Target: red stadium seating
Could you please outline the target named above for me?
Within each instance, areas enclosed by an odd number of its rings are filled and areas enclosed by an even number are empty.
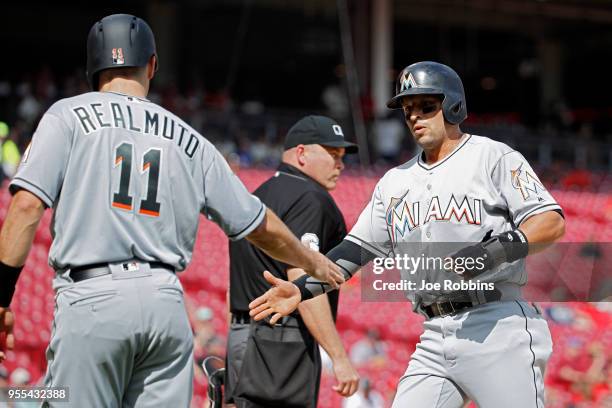
[[[366,330],[376,327],[387,344],[388,356],[384,367],[367,366],[359,368],[361,374],[372,379],[374,387],[391,401],[398,380],[404,371],[422,330],[422,317],[412,313],[409,303],[365,302],[361,300],[360,279],[355,277],[342,291],[338,321],[338,325],[347,349],[364,336]],[[6,367],[11,370],[19,366],[27,368],[35,380],[45,373],[44,351],[49,339],[53,316],[54,300],[51,284],[53,272],[46,262],[51,241],[50,227],[51,215],[47,212],[40,227],[16,292],[13,308],[17,317],[15,328],[17,346],[15,352],[10,352]],[[228,283],[227,239],[219,228],[202,217],[193,260],[186,272],[180,275],[189,300],[196,305],[204,305],[214,310],[214,328],[223,335],[227,330],[225,297]],[[563,242],[612,242],[612,194],[599,194],[590,192],[552,191],[565,211],[567,219],[567,232]],[[565,340],[571,336],[600,336],[609,351],[612,345],[611,322],[610,314],[597,311],[592,304],[565,304],[576,312],[587,315],[595,322],[590,330],[577,332],[575,328],[551,322],[551,331],[555,340],[555,350],[548,372],[554,374],[565,346]],[[367,202],[380,175],[365,176],[358,173],[347,173],[333,194],[350,228]],[[322,407],[340,407],[341,400],[332,389],[334,379],[329,373],[323,376],[320,399]],[[274,172],[267,170],[241,170],[238,174],[250,191]],[[557,276],[551,273],[536,276],[529,289],[532,293],[544,296]],[[572,393],[551,381],[548,386],[553,388],[550,407],[562,407],[572,399]],[[573,271],[589,268],[588,259],[564,253],[562,262]],[[0,223],[4,220],[10,199],[8,192],[4,188],[0,193]],[[193,406],[202,406],[205,387],[198,385]],[[612,184],[612,177],[602,181],[602,185]]]

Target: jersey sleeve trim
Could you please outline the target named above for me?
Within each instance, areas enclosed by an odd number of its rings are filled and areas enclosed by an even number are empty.
[[[521,225],[527,218],[528,216],[533,215],[544,212],[546,212],[541,210],[548,209],[545,211],[555,211],[559,212],[562,217],[565,218],[562,208],[556,203],[552,203],[537,207],[528,212],[521,217],[520,220],[517,220],[516,225],[517,227]]]
[[[350,234],[348,234],[345,239],[354,243],[362,247],[366,250],[372,253],[381,257],[385,257],[388,255],[384,253],[384,252],[372,245],[358,237],[354,235]]]
[[[32,183],[24,179],[19,177],[15,177],[11,182],[9,189],[10,192],[13,196],[20,189],[26,190],[38,197],[49,208],[53,206],[53,200],[44,190]]]
[[[266,206],[262,203],[259,211],[254,219],[244,228],[240,231],[234,234],[228,235],[228,238],[233,241],[242,239],[253,231],[263,220],[265,213]]]

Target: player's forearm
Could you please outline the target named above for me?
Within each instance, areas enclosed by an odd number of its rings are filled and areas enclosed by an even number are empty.
[[[348,357],[335,327],[328,298],[327,296],[319,296],[301,303],[297,308],[306,326],[316,341],[320,344],[333,360],[339,359]],[[305,274],[302,270],[295,268],[287,270],[287,275],[290,280],[298,278]]]
[[[328,252],[326,255],[331,261],[336,263],[342,271],[345,282],[354,276],[360,269],[364,265],[371,261],[375,256],[354,243],[345,239],[338,245]],[[329,292],[334,289],[330,285],[326,283],[306,275],[304,275],[293,281],[300,291],[302,300],[307,300],[325,293]]]
[[[314,269],[315,262],[313,258],[313,252],[303,245],[272,210],[266,208],[266,216],[260,225],[250,234],[246,238],[253,244],[270,256],[280,261],[303,269],[307,271]]]
[[[22,189],[16,194],[12,200],[0,234],[0,261],[7,265],[14,267],[19,267],[24,265],[29,252],[39,223],[45,208],[43,203],[34,195]]]
[[[530,245],[529,250],[529,254],[540,252],[548,246],[552,244],[563,236],[565,231],[565,220],[560,214],[554,211],[550,211],[535,215],[529,218],[522,223],[519,228],[526,237]]]

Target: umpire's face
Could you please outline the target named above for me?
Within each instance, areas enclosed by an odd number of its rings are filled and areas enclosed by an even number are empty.
[[[308,145],[301,145],[303,148],[300,159],[302,165],[301,170],[320,184],[329,191],[335,189],[337,182],[344,167],[343,160],[345,153],[345,148],[324,146],[317,144],[312,144]]]

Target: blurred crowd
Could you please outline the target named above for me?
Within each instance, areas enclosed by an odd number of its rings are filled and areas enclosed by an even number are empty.
[[[232,164],[247,167],[259,166],[272,167],[278,165],[284,134],[296,120],[307,114],[327,114],[343,125],[347,138],[355,140],[349,106],[349,102],[338,77],[338,82],[323,87],[319,105],[303,111],[269,107],[259,100],[235,101],[226,90],[207,90],[201,82],[192,83],[180,90],[176,85],[158,86],[154,83],[148,99],[172,111],[213,142]],[[584,188],[595,183],[583,169],[596,169],[612,172],[612,122],[608,111],[599,109],[570,110],[564,102],[553,103],[533,129],[522,124],[519,113],[480,114],[471,111],[464,125],[465,131],[491,136],[517,147],[531,161],[547,169],[551,179]],[[84,73],[79,70],[61,75],[44,66],[35,73],[26,74],[18,81],[0,80],[0,139],[13,143],[20,152],[24,151],[40,118],[47,108],[57,100],[90,91]],[[405,125],[400,111],[391,111],[378,117],[374,114],[371,98],[363,97],[362,102],[371,164],[386,167],[402,163],[414,155],[416,148]],[[569,180],[562,181],[569,174]]]

